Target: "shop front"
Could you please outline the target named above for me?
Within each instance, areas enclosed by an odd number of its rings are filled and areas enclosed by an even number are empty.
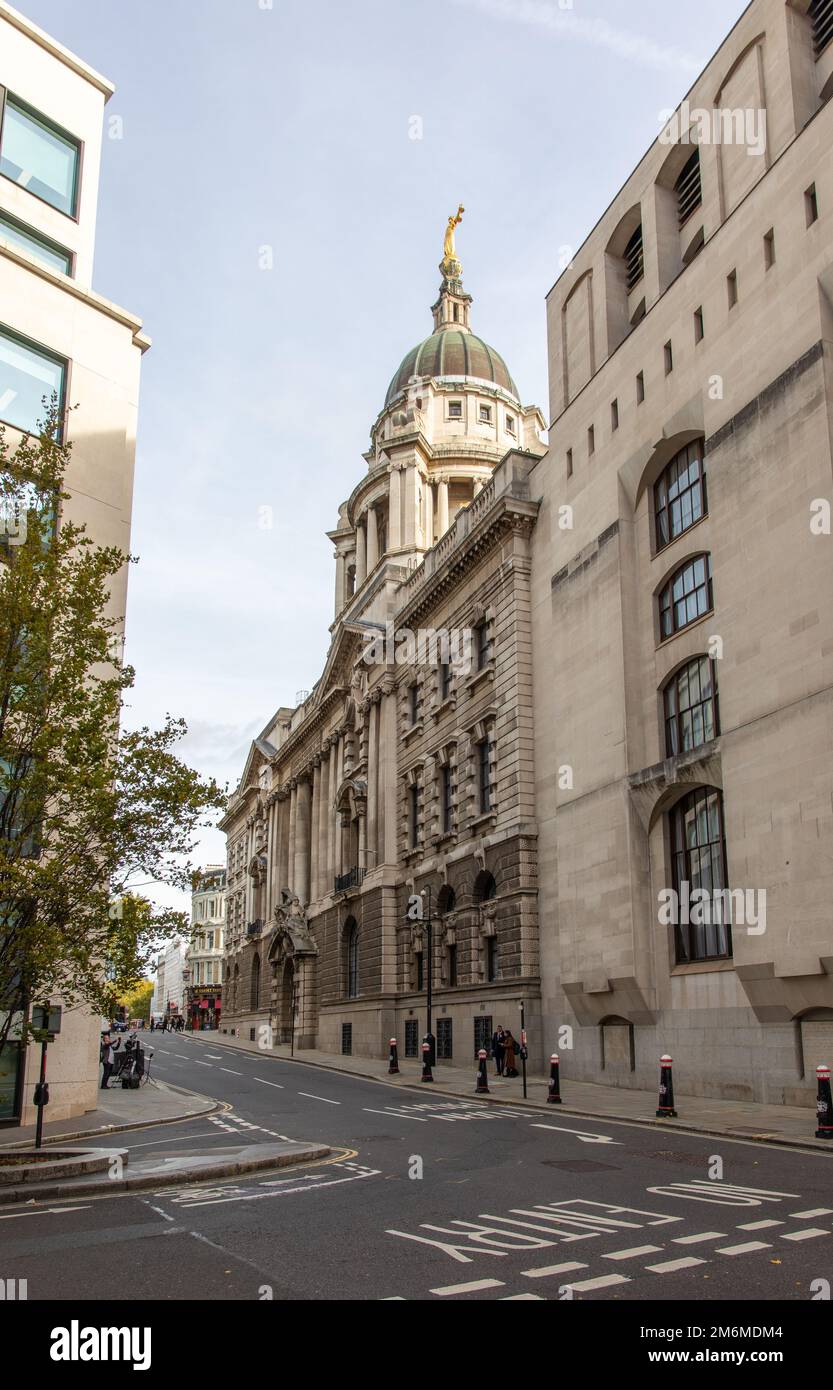
[[[187,1027],[193,1031],[202,1031],[218,1029],[221,1015],[221,991],[219,986],[214,986],[209,994],[199,987],[190,987],[189,992]]]

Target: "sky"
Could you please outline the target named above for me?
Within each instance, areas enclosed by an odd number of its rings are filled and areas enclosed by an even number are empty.
[[[475,331],[502,352],[526,404],[547,405],[545,296],[558,274],[561,249],[580,245],[661,128],[660,112],[676,106],[744,8],[742,0],[699,0],[693,7],[656,0],[231,0],[15,0],[26,15],[110,79],[118,89],[106,109],[94,289],[141,316],[154,344],[143,360],[134,510],[126,654],[138,672],[125,723],[157,725],[168,711],[188,721],[185,761],[234,788],[251,742],[277,708],[313,686],[324,664],[333,614],[335,566],[327,531],[367,466],[362,457],[390,380],[405,353],[430,332],[445,222],[461,202],[467,211],[456,238]],[[194,855],[194,863],[225,862],[224,836],[208,828]]]

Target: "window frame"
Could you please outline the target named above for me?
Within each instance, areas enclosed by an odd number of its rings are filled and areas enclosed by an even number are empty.
[[[479,815],[489,815],[494,809],[493,804],[491,770],[491,757],[492,739],[488,735],[477,744],[477,778]]]
[[[701,619],[714,611],[712,560],[711,552],[701,551],[689,557],[676,567],[657,592],[657,608],[659,623],[659,642],[666,642]],[[701,588],[705,589],[708,606],[693,617],[678,625],[675,616],[677,603],[687,599]],[[702,585],[696,584],[689,593],[683,593],[680,599],[675,600],[673,594],[674,584],[686,571],[695,567],[699,561],[705,561],[705,579]],[[664,631],[663,617],[665,612],[671,614],[673,621],[669,632]],[[669,595],[669,604],[664,606],[665,595]]]
[[[63,273],[69,278],[75,278],[76,253],[33,228],[4,209],[0,209],[0,239],[3,234],[2,230],[4,225],[12,231],[17,231],[25,241],[29,241],[38,245],[57,256],[66,259],[69,268],[63,271],[57,271],[45,261],[40,261],[35,252],[28,252],[39,265],[53,273]],[[19,248],[12,241],[9,248],[14,251],[27,248]]]
[[[671,881],[679,904],[682,899],[682,884],[688,882],[689,894],[702,886],[691,875],[694,854],[701,855],[708,850],[712,869],[716,860],[712,848],[719,847],[719,871],[722,880],[718,890],[713,883],[710,892],[730,889],[728,874],[723,794],[719,788],[708,786],[696,786],[669,809],[666,817],[671,868]],[[714,923],[694,924],[677,921],[674,925],[674,959],[677,966],[705,964],[714,961],[732,961],[733,953],[731,921],[720,924],[725,931],[726,951],[706,951],[702,953],[692,950],[692,931],[703,932],[703,940],[707,941],[706,933],[717,930]],[[707,821],[710,813],[709,804],[713,798],[717,809],[719,834],[716,840],[709,839],[692,845],[686,843],[685,822],[684,817],[687,811],[697,807],[698,802],[704,802]],[[684,861],[687,878],[680,876],[681,861]],[[676,848],[678,841],[682,847]]]
[[[67,404],[71,364],[69,359],[16,331],[0,321],[0,341],[4,338],[60,367],[62,371],[61,389],[58,394],[58,416],[59,424],[58,443],[65,442]],[[0,414],[0,423],[32,437],[37,437],[34,430],[15,423]]]
[[[6,113],[10,106],[76,148],[71,206],[72,210],[68,212],[49,199],[0,170],[0,176],[6,179],[61,215],[78,224],[79,220],[84,152],[84,141],[8,89],[0,89],[2,96],[0,103],[0,161],[2,161],[2,147],[6,124]]]
[[[719,695],[717,677],[717,663],[706,654],[693,657],[675,670],[662,687],[662,699],[666,757],[677,757],[703,747],[720,735]],[[711,705],[711,737],[685,747],[682,735],[681,717],[698,709],[703,711],[703,724],[705,728],[705,708]],[[688,674],[690,684],[692,670],[695,666],[699,668],[698,677],[700,683],[701,699],[682,708],[680,700],[679,683],[684,674]],[[702,698],[702,665],[708,663],[711,693],[707,700]],[[674,708],[669,710],[670,698],[673,692]]]
[[[655,555],[660,553],[689,531],[709,514],[704,439],[700,438],[691,441],[676,452],[667,462],[653,484],[652,492],[653,502],[654,547]],[[673,531],[673,504],[678,503],[682,509],[684,498],[699,493],[700,515],[694,516],[694,503],[692,499],[692,520],[678,531]],[[686,466],[686,473],[690,474],[692,462],[699,463],[699,474],[694,483],[690,483],[672,499],[671,487],[677,485],[681,476],[679,465],[684,458]],[[661,529],[661,517],[665,518],[666,533],[664,538]],[[665,493],[664,501],[660,502],[660,492],[664,487]],[[670,474],[676,467],[677,473],[672,482]],[[698,456],[696,460],[691,455],[696,450]]]

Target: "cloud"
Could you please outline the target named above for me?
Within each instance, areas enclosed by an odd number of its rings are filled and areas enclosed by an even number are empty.
[[[561,8],[556,0],[453,0],[456,4],[479,10],[496,18],[546,29],[557,36],[575,40],[606,49],[624,59],[662,70],[682,71],[692,75],[698,74],[704,65],[702,61],[676,48],[665,47],[633,32],[613,27],[604,20],[578,17],[572,11]]]

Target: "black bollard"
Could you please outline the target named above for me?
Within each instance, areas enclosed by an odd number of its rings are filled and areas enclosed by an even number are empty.
[[[422,1044],[423,1062],[421,1082],[434,1082],[431,1065],[431,1049],[429,1043],[425,1042]]]
[[[815,1137],[829,1140],[833,1140],[833,1099],[831,1092],[830,1068],[826,1065],[819,1065],[817,1069],[817,1078],[818,1092],[817,1105],[818,1127],[815,1132]]]
[[[674,1104],[672,1069],[672,1058],[666,1054],[661,1057],[661,1070],[658,1107],[655,1116],[662,1118],[676,1117],[677,1113]]]
[[[398,1057],[397,1042],[396,1038],[390,1038],[390,1051],[389,1074],[399,1074]]]
[[[489,1094],[487,1070],[487,1054],[485,1049],[481,1049],[478,1054],[479,1062],[476,1084],[476,1094]]]
[[[559,1058],[557,1054],[551,1055],[551,1071],[548,1086],[548,1092],[547,1103],[559,1104],[563,1102],[560,1093]]]

